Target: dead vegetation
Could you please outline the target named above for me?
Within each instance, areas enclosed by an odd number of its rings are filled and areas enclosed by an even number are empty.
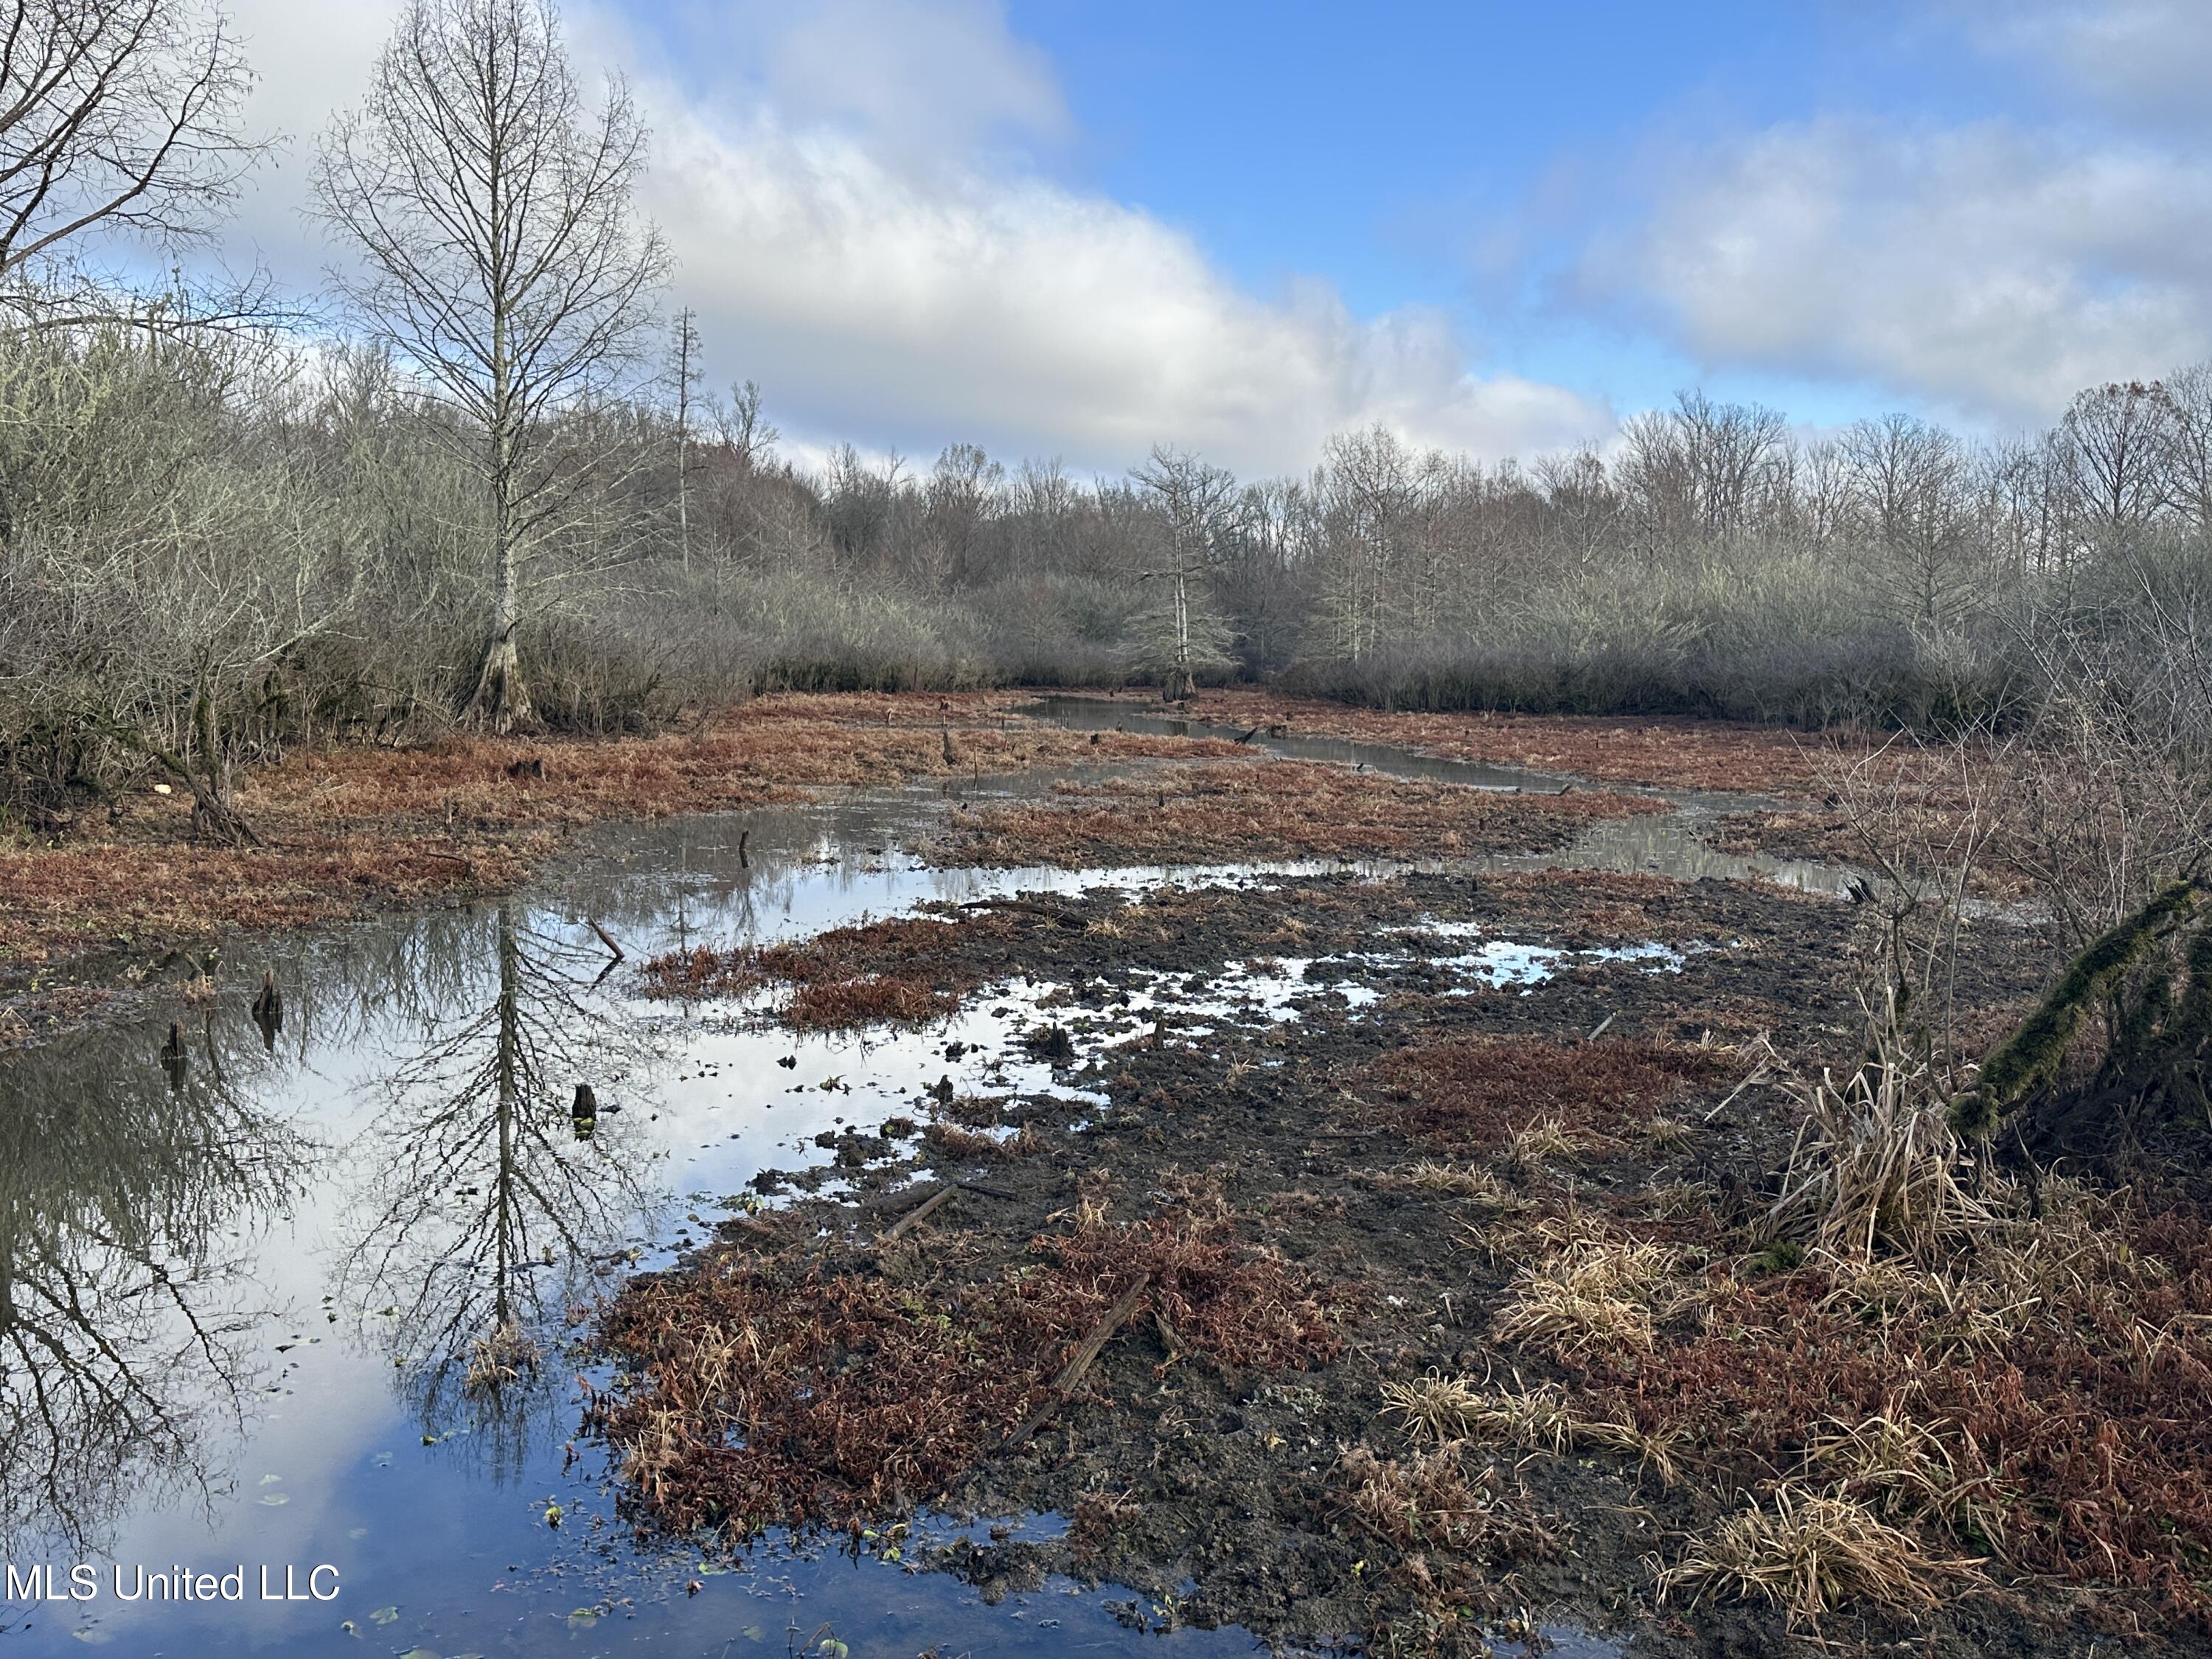
[[[105,817],[79,814],[64,836],[0,840],[0,971],[50,970],[128,940],[131,949],[204,939],[219,928],[310,926],[449,894],[510,889],[569,831],[598,820],[729,811],[802,799],[809,791],[945,775],[941,732],[948,713],[957,721],[963,776],[1170,755],[1253,758],[1249,750],[1184,739],[1066,732],[1004,715],[1007,695],[902,696],[767,696],[684,729],[650,736],[513,738],[454,735],[392,747],[370,744],[290,750],[279,760],[239,772],[233,801],[264,846],[208,844],[194,834],[189,795],[145,778],[113,794]]]
[[[1506,1146],[1518,1135],[1520,1152],[1534,1160],[1571,1153],[1580,1136],[1628,1134],[1732,1073],[1733,1058],[1709,1049],[1638,1037],[1613,1037],[1589,1043],[1525,1037],[1458,1036],[1419,1042],[1399,1048],[1375,1064],[1370,1078],[1401,1122],[1433,1143],[1487,1151]]]
[[[945,861],[994,866],[1052,865],[1071,867],[1325,857],[1443,857],[1557,847],[1594,820],[1664,811],[1666,804],[1643,797],[1584,790],[1561,795],[1489,792],[1356,771],[1343,766],[1276,760],[1259,763],[1178,765],[1143,777],[1059,785],[1049,801],[958,812],[939,854]]]
[[[1741,1600],[1762,1599],[1783,1611],[1792,1627],[1810,1623],[1844,1600],[1861,1599],[1899,1613],[1923,1613],[1937,1606],[1942,1595],[1982,1582],[1975,1562],[1929,1555],[1916,1539],[1846,1498],[1784,1491],[1765,1505],[1753,1505],[1729,1517],[1660,1576],[1661,1595],[1670,1597],[1688,1590],[1691,1605],[1707,1594]]]
[[[1616,783],[1772,793],[1802,793],[1813,787],[1818,775],[1817,745],[1793,732],[1741,723],[1673,718],[1540,716],[1495,712],[1440,714],[1370,708],[1242,690],[1205,693],[1190,714],[1240,729],[1259,726],[1294,734],[1392,744],[1449,758],[1492,763]]]
[[[951,1014],[975,982],[973,975],[948,966],[954,956],[944,947],[960,924],[931,917],[904,917],[830,930],[804,942],[717,951],[705,946],[664,953],[641,963],[637,981],[647,996],[669,1000],[742,999],[787,985],[793,989],[774,1012],[781,1023],[798,1030],[840,1030],[876,1024],[918,1024]]]
[[[1327,1362],[1341,1345],[1317,1284],[1276,1255],[1238,1241],[1226,1222],[1186,1210],[1129,1224],[1094,1223],[1030,1241],[1026,1261],[990,1268],[953,1249],[920,1277],[884,1273],[865,1262],[835,1265],[802,1243],[768,1249],[727,1249],[694,1273],[633,1281],[603,1310],[599,1334],[623,1369],[613,1388],[592,1396],[588,1421],[614,1450],[641,1527],[680,1535],[707,1528],[739,1540],[770,1525],[842,1525],[924,1503],[1030,1418],[1081,1339],[1133,1295],[1184,1352],[1231,1366],[1295,1370]]]

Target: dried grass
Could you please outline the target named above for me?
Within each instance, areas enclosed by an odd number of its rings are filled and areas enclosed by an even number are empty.
[[[1733,1600],[1763,1601],[1782,1610],[1791,1628],[1813,1621],[1844,1601],[1860,1598],[1895,1612],[1920,1614],[1940,1606],[1944,1593],[1984,1582],[1978,1562],[1929,1556],[1909,1533],[1887,1523],[1857,1502],[1832,1496],[1795,1492],[1785,1487],[1776,1492],[1769,1506],[1756,1505],[1731,1516],[1660,1575],[1659,1592],[1663,1601],[1689,1589],[1692,1607],[1710,1594]]]
[[[943,853],[947,860],[989,866],[1181,864],[1262,858],[1431,856],[1551,848],[1563,844],[1591,821],[1666,810],[1650,798],[1598,792],[1522,795],[1363,773],[1342,766],[1275,759],[1254,764],[1246,759],[1180,764],[1138,776],[1088,784],[1059,783],[1050,801],[992,806],[957,815]]]
[[[1844,1260],[1866,1261],[1887,1253],[1924,1263],[1945,1260],[1999,1224],[2001,1213],[1972,1188],[1976,1164],[1949,1123],[1947,1103],[1936,1091],[1925,1064],[1906,1059],[1899,1048],[1887,1045],[1839,1087],[1827,1072],[1815,1084],[1792,1079],[1808,1115],[1793,1148],[1780,1195],[1768,1215],[1774,1231]]]
[[[601,1311],[599,1338],[623,1365],[616,1384],[591,1396],[587,1421],[616,1453],[636,1520],[647,1529],[682,1536],[702,1528],[744,1538],[769,1525],[848,1524],[936,1493],[1034,1406],[1079,1338],[1140,1273],[1150,1275],[1144,1303],[1175,1328],[1181,1346],[1224,1366],[1298,1369],[1328,1361],[1342,1347],[1314,1281],[1279,1256],[1239,1243],[1224,1225],[1188,1216],[1161,1216],[1133,1226],[1097,1225],[1070,1237],[1033,1240],[1029,1261],[982,1270],[962,1266],[961,1252],[933,1253],[927,1279],[895,1284],[872,1263],[840,1270],[805,1241],[762,1257],[725,1253],[689,1272],[633,1279]]]
[[[544,1348],[515,1322],[508,1321],[472,1344],[464,1382],[465,1392],[472,1395],[494,1395],[537,1372],[544,1359]]]
[[[1238,690],[1206,693],[1194,714],[1238,728],[1280,726],[1291,732],[1395,744],[1448,757],[1521,766],[1618,782],[1774,793],[1809,791],[1817,781],[1820,757],[1796,735],[1777,728],[1726,721],[1665,717],[1554,716],[1500,713],[1433,713],[1382,710]]]
[[[1492,1336],[1500,1343],[1530,1347],[1561,1359],[1595,1349],[1649,1351],[1654,1346],[1660,1322],[1696,1304],[1700,1291],[1680,1277],[1680,1253],[1656,1243],[1583,1239],[1518,1271],[1506,1286],[1505,1299],[1492,1324]]]
[[[1443,1145],[1493,1150],[1532,1121],[1548,1121],[1564,1133],[1613,1135],[1632,1131],[1730,1074],[1728,1058],[1706,1049],[1638,1038],[1609,1038],[1591,1043],[1515,1037],[1455,1037],[1408,1045],[1377,1060],[1366,1075],[1398,1118],[1413,1131]]]
[[[1385,1460],[1364,1445],[1346,1449],[1337,1465],[1347,1510],[1366,1529],[1402,1550],[1442,1549],[1494,1559],[1523,1559],[1549,1551],[1554,1538],[1516,1494],[1508,1494],[1493,1470],[1471,1480],[1463,1468],[1459,1446],[1449,1445],[1402,1459]]]
[[[1571,1158],[1584,1151],[1590,1139],[1585,1134],[1571,1129],[1557,1116],[1537,1120],[1512,1131],[1506,1138],[1502,1152],[1508,1166],[1523,1171],[1533,1171],[1547,1161]]]
[[[1596,1449],[1638,1458],[1670,1485],[1678,1476],[1668,1441],[1644,1433],[1628,1418],[1592,1415],[1578,1407],[1558,1384],[1493,1393],[1471,1379],[1433,1370],[1408,1382],[1383,1384],[1384,1411],[1401,1420],[1411,1439],[1443,1443],[1465,1440],[1563,1455],[1574,1449]]]

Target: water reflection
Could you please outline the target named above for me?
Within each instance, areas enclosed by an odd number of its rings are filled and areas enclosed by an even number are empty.
[[[599,1115],[597,1097],[611,1085],[627,1085],[634,1107],[659,1057],[650,1032],[613,1004],[591,999],[609,957],[535,924],[512,896],[455,932],[434,975],[416,977],[397,1024],[411,1041],[369,1084],[379,1108],[347,1152],[356,1179],[336,1278],[338,1301],[372,1328],[382,1321],[383,1346],[427,1436],[446,1438],[460,1429],[497,1475],[521,1461],[561,1368],[550,1364],[583,1270],[648,1221],[656,1202],[645,1178],[651,1158],[636,1113]],[[588,1123],[577,1103],[593,1103]]]
[[[91,1073],[56,1053],[33,1051],[0,1072],[0,1542],[13,1558],[21,1546],[52,1539],[82,1549],[100,1544],[124,1503],[191,1494],[206,1503],[222,1489],[209,1443],[220,1430],[237,1427],[257,1376],[242,1339],[258,1314],[243,1250],[223,1242],[275,1215],[300,1188],[307,1147],[285,1123],[254,1108],[234,1084],[210,1017],[193,1043],[182,1020],[172,1025],[159,1053]]]

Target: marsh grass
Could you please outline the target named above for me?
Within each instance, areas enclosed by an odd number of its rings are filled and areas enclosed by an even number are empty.
[[[1693,1306],[1702,1298],[1699,1287],[1681,1277],[1681,1253],[1656,1243],[1584,1238],[1517,1271],[1507,1285],[1504,1302],[1492,1326],[1492,1335],[1500,1343],[1527,1347],[1561,1358],[1599,1350],[1650,1351],[1661,1322]]]
[[[1420,1378],[1382,1385],[1385,1414],[1397,1419],[1414,1443],[1467,1441],[1563,1455],[1575,1449],[1596,1449],[1639,1459],[1670,1485],[1679,1474],[1667,1440],[1644,1433],[1625,1417],[1594,1415],[1578,1407],[1561,1387],[1548,1382],[1534,1388],[1491,1391],[1470,1378],[1433,1370]]]
[[[1843,1498],[1781,1488],[1768,1501],[1729,1516],[1658,1576],[1661,1599],[1674,1599],[1686,1590],[1692,1607],[1709,1595],[1738,1601],[1763,1601],[1784,1612],[1790,1628],[1813,1624],[1842,1601],[1858,1598],[1900,1613],[1924,1613],[1939,1606],[1945,1595],[1985,1583],[1978,1561],[1929,1555],[1910,1533],[1887,1523],[1859,1503]]]

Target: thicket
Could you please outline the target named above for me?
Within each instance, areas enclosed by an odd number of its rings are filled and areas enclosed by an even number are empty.
[[[1380,429],[1336,439],[1310,477],[1243,483],[1164,449],[1125,480],[1079,481],[1053,462],[1006,466],[957,444],[925,471],[841,450],[817,472],[781,460],[750,388],[729,403],[647,396],[557,410],[545,450],[575,475],[566,509],[530,546],[518,646],[537,718],[558,727],[626,730],[761,690],[1272,679],[1291,689],[1393,707],[1676,713],[1937,728],[2034,708],[2086,658],[2112,664],[2212,593],[2212,379],[2195,369],[2165,382],[2087,391],[2053,431],[2023,443],[1982,448],[1899,416],[1806,444],[1771,413],[1692,397],[1631,422],[1617,450],[1498,465],[1409,449]],[[0,334],[0,765],[10,811],[31,817],[162,753],[209,767],[325,738],[387,739],[449,720],[474,687],[491,594],[485,498],[452,414],[388,356],[356,344],[250,330],[162,333],[123,323]]]

